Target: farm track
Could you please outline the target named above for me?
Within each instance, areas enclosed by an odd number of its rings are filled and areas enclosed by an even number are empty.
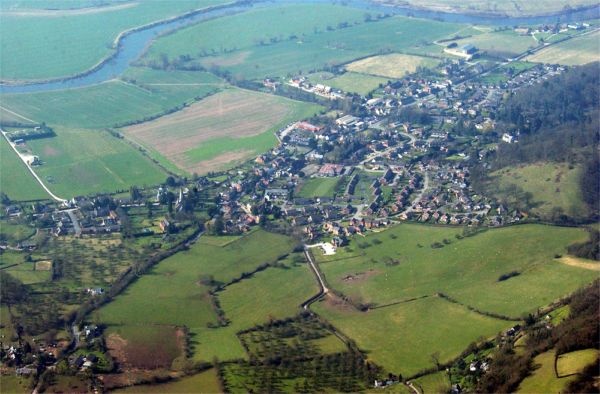
[[[320,289],[318,293],[301,304],[301,306],[304,310],[308,310],[311,304],[315,302],[325,296],[329,291],[322,276],[318,269],[314,260],[308,250],[309,246],[304,244],[304,254],[308,262],[310,267],[314,274],[317,279],[318,283]]]

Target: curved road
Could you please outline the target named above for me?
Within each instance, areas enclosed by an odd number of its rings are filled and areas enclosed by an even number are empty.
[[[304,253],[307,260],[311,269],[317,278],[320,289],[319,293],[305,301],[301,306],[304,310],[308,309],[310,305],[322,297],[330,291],[326,286],[326,285],[319,271],[316,266],[316,264],[313,259],[308,250],[310,247],[314,247],[316,246],[311,246],[304,244]]]

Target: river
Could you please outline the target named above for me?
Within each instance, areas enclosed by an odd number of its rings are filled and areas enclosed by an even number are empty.
[[[130,64],[141,56],[147,47],[158,36],[189,25],[216,18],[241,12],[253,8],[271,7],[277,4],[299,2],[292,0],[270,0],[248,4],[239,3],[220,7],[216,7],[190,14],[180,18],[153,25],[130,32],[122,37],[113,55],[107,60],[94,69],[82,75],[44,82],[25,84],[0,84],[0,93],[29,93],[90,86],[113,79],[119,76],[128,68]],[[343,4],[376,13],[384,13],[457,23],[474,24],[483,24],[496,26],[533,25],[594,19],[600,17],[600,7],[582,10],[551,16],[526,17],[522,18],[481,16],[469,14],[447,13],[400,7],[394,7],[373,4],[365,0],[344,0]],[[330,0],[303,0],[309,3],[330,3]]]

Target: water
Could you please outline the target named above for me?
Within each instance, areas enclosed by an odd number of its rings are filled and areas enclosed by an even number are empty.
[[[258,3],[254,5],[234,5],[205,11],[190,15],[180,19],[163,23],[155,26],[133,32],[123,38],[115,55],[109,60],[96,69],[82,76],[74,77],[58,81],[45,82],[22,85],[0,85],[0,93],[29,93],[90,86],[116,78],[124,72],[132,62],[139,58],[150,43],[157,35],[164,34],[181,27],[216,18],[241,12],[252,7],[269,7],[277,4],[299,2],[292,0],[278,0]],[[377,13],[386,13],[428,19],[432,19],[455,23],[480,24],[499,26],[532,25],[562,23],[600,18],[600,7],[553,16],[526,17],[522,18],[508,17],[489,17],[465,14],[437,12],[400,7],[393,7],[372,4],[364,0],[345,0],[344,4]],[[329,3],[329,0],[304,0],[309,3]]]

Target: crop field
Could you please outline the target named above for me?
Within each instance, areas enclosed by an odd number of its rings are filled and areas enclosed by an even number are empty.
[[[311,116],[318,111],[320,107],[269,95],[237,89],[230,89],[214,95],[176,113],[162,117],[154,121],[140,124],[123,129],[124,134],[176,164],[179,168],[189,172],[205,173],[217,169],[226,164],[246,159],[273,146],[276,141],[273,131],[288,122]]]
[[[25,94],[6,94],[1,96],[2,105],[13,111],[39,122],[45,122],[50,125],[61,125],[82,128],[100,128],[111,127],[128,122],[135,121],[158,115],[186,103],[191,103],[194,99],[203,97],[218,90],[217,85],[188,86],[154,86],[145,88],[117,80],[107,82],[83,88]]]
[[[200,62],[207,67],[219,67],[228,71],[234,75],[248,79],[260,79],[266,76],[285,76],[289,74],[312,72],[333,65],[341,65],[362,57],[388,52],[413,50],[459,30],[461,25],[401,17],[392,17],[375,22],[366,23],[316,34],[307,35],[302,41],[281,41],[270,45],[256,46],[222,55],[203,57]]]
[[[600,30],[596,32],[573,38],[544,49],[526,58],[529,61],[543,63],[554,63],[566,65],[581,65],[600,60],[599,42],[600,38]]]
[[[244,351],[235,334],[242,327],[253,323],[254,315],[264,317],[280,315],[284,309],[294,316],[297,307],[304,299],[304,294],[296,287],[291,286],[298,295],[287,290],[285,285],[277,286],[271,283],[255,284],[248,293],[247,283],[241,282],[219,294],[224,305],[241,305],[242,301],[255,303],[263,308],[276,308],[272,310],[253,309],[250,305],[246,309],[230,313],[224,308],[226,316],[233,323],[225,327],[208,329],[207,325],[216,324],[216,315],[212,307],[207,285],[203,284],[203,278],[210,278],[218,282],[225,283],[239,277],[245,272],[251,272],[264,262],[273,262],[280,256],[291,251],[292,242],[289,238],[259,230],[221,247],[198,242],[188,251],[182,252],[158,264],[150,273],[134,283],[121,295],[99,311],[100,320],[110,326],[128,326],[157,324],[187,326],[195,336],[192,342],[195,352],[194,359],[209,361],[215,356],[222,360],[244,357]],[[249,280],[256,280],[264,273],[266,280],[284,278],[289,283],[292,277],[300,284],[315,284],[307,280],[298,280],[299,269],[306,270],[306,277],[314,281],[306,266],[287,269],[270,268]],[[309,294],[315,289],[311,287],[305,291]],[[243,298],[234,302],[235,298]],[[275,270],[276,275],[269,270]],[[272,302],[267,302],[266,297]]]
[[[517,391],[520,393],[558,393],[563,392],[569,383],[577,378],[577,375],[573,375],[557,377],[554,367],[555,351],[553,350],[541,354],[534,358],[534,363],[537,367],[530,376],[526,377],[521,383]],[[596,349],[587,349],[566,354],[559,356],[558,364],[557,366],[560,374],[561,372],[561,362],[563,370],[573,373],[580,372],[584,367],[592,363],[599,353]]]
[[[383,232],[356,239],[350,246],[338,249],[337,254],[330,256],[317,256],[320,266],[330,286],[350,297],[355,303],[383,305],[443,292],[461,303],[484,311],[518,318],[523,314],[545,305],[594,280],[599,275],[588,270],[567,265],[554,258],[556,254],[565,254],[567,245],[587,239],[588,235],[584,229],[555,227],[538,225],[523,225],[490,230],[460,239],[463,229],[410,224],[403,224]],[[516,276],[500,281],[500,276],[512,272],[519,272]]]
[[[364,18],[364,10],[344,6],[328,4],[286,4],[250,10],[246,12],[209,21],[182,29],[172,34],[159,38],[147,53],[146,58],[158,61],[161,54],[165,54],[171,59],[184,55],[189,55],[195,58],[208,55],[213,55],[242,50],[259,45],[267,45],[276,42],[289,40],[300,41],[306,36],[321,32],[327,31],[327,27],[336,28],[339,23],[347,23],[351,25],[362,22]]]
[[[296,196],[307,198],[320,197],[331,197],[335,194],[336,188],[341,178],[312,178],[306,181],[301,187]]]
[[[180,378],[166,383],[149,385],[138,385],[113,391],[116,394],[131,394],[135,393],[160,394],[166,393],[181,394],[188,394],[193,392],[212,393],[222,392],[215,369],[210,369],[188,377]]]
[[[491,187],[498,188],[498,195],[510,201],[514,198],[514,194],[510,192],[510,186],[515,186],[532,195],[532,213],[545,217],[550,217],[554,208],[560,208],[567,215],[573,217],[585,217],[588,213],[588,209],[582,198],[579,182],[582,170],[580,165],[569,169],[568,163],[537,163],[522,166],[505,168],[491,174],[493,178]]]
[[[460,305],[454,304],[437,297],[433,296],[428,298],[372,310],[367,313],[358,311],[338,300],[331,298],[312,307],[338,329],[354,340],[361,349],[367,351],[368,357],[389,371],[409,376],[422,369],[435,366],[432,355],[437,353],[441,362],[449,361],[460,353],[468,344],[481,336],[489,337],[510,326],[509,322],[477,314]]]
[[[0,60],[1,80],[43,79],[60,77],[82,72],[92,67],[112,52],[113,42],[120,32],[141,25],[182,14],[191,10],[226,2],[222,0],[183,0],[175,2],[160,0],[159,1],[137,2],[105,7],[97,7],[95,12],[76,12],[72,10],[50,13],[46,11],[38,12],[21,12],[6,9],[11,5],[3,6],[0,12],[1,19],[0,34],[3,38],[0,44],[0,51],[3,55]],[[33,7],[48,7],[50,2],[40,3],[34,2]],[[51,2],[51,8],[61,7],[55,5]],[[70,2],[74,6],[81,5]],[[21,3],[13,1],[8,3]]]
[[[513,57],[539,45],[531,36],[522,36],[509,29],[508,31],[490,32],[481,34],[455,41],[460,46],[471,44],[478,48],[481,51],[485,51],[492,55],[503,57]]]
[[[347,72],[338,76],[328,72],[319,72],[308,75],[308,79],[314,84],[321,84],[342,90],[346,92],[357,93],[364,96],[380,87],[388,82],[388,79],[383,78],[371,75],[357,73],[351,72]]]
[[[125,142],[114,137],[103,131],[99,131],[55,128],[56,137],[28,141],[28,145],[35,154],[39,156],[43,164],[36,168],[36,173],[54,193],[64,198],[106,191],[126,190],[132,185],[154,185],[165,181],[166,175],[161,169]]]
[[[413,73],[420,67],[434,68],[439,64],[439,60],[426,57],[402,54],[391,54],[385,55],[375,56],[359,60],[346,65],[346,69],[353,72],[375,75],[388,78],[396,79],[401,78],[408,74]]]
[[[49,196],[30,173],[25,165],[9,145],[4,137],[0,137],[0,168],[3,168],[0,172],[0,192],[4,193],[12,200],[27,200],[48,199]]]
[[[562,11],[566,6],[575,7],[595,5],[595,0],[517,0],[508,2],[503,0],[467,0],[463,1],[449,0],[401,0],[375,0],[378,2],[392,4],[410,5],[422,8],[445,12],[485,13],[514,16],[535,15],[551,14]]]

